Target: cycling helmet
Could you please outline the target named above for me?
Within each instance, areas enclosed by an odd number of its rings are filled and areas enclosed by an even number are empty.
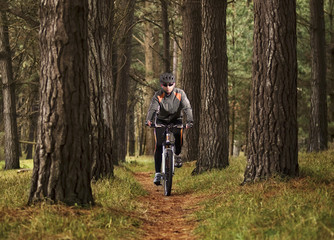
[[[160,83],[173,83],[175,82],[175,78],[173,74],[171,73],[164,73],[160,75]]]

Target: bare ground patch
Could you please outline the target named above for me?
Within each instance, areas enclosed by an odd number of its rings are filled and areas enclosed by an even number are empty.
[[[197,239],[193,234],[193,231],[197,224],[197,223],[192,213],[200,208],[198,203],[203,199],[200,196],[192,194],[173,194],[173,189],[171,196],[163,196],[163,186],[154,186],[152,176],[154,172],[138,172],[133,174],[138,181],[149,194],[139,199],[147,210],[144,217],[145,221],[144,220],[143,230],[145,239],[153,240],[162,239],[160,240],[175,239]]]

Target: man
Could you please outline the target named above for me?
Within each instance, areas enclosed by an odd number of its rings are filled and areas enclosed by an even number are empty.
[[[148,112],[146,120],[146,125],[151,126],[155,117],[156,117],[156,123],[166,125],[171,124],[178,125],[183,123],[182,118],[184,111],[187,121],[186,128],[192,127],[193,123],[193,117],[190,103],[184,91],[175,87],[175,77],[170,73],[165,73],[160,76],[161,89],[154,94]],[[155,162],[155,171],[154,184],[160,185],[161,175],[162,149],[162,144],[165,138],[164,134],[165,130],[164,128],[156,128],[154,132],[156,141],[155,152],[154,156]],[[175,167],[182,167],[182,161],[180,156],[182,145],[182,129],[174,129],[175,145]],[[156,116],[155,113],[159,113]]]

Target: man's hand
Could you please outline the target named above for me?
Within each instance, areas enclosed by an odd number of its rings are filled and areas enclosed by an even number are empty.
[[[148,120],[146,123],[147,126],[151,127],[152,123],[152,122]]]
[[[186,125],[186,129],[192,128],[193,127],[193,123],[187,123]]]

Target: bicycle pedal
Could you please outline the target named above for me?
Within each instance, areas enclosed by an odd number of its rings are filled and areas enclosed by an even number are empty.
[[[161,185],[161,184],[160,180],[159,182],[155,182],[153,183],[157,186]]]
[[[175,167],[180,168],[182,167],[182,163],[178,164],[175,164]]]

